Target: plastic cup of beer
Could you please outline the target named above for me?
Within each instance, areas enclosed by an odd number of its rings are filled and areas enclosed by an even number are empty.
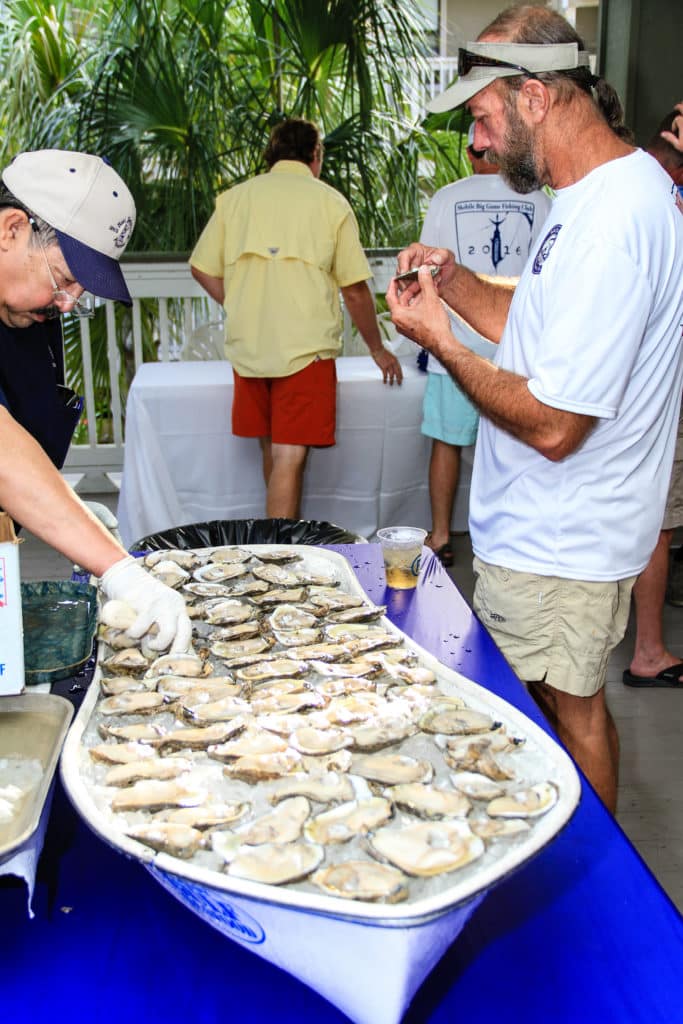
[[[419,528],[398,526],[381,529],[376,533],[382,547],[387,586],[396,589],[410,589],[416,587],[418,579],[422,549],[428,531]]]

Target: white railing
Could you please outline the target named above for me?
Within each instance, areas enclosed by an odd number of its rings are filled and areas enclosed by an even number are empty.
[[[412,120],[419,121],[425,116],[427,103],[446,89],[456,77],[457,71],[457,57],[432,57],[425,60],[416,71],[413,67],[406,75],[406,91]]]
[[[144,352],[153,348],[157,361],[222,358],[223,309],[209,298],[192,277],[186,261],[161,261],[157,262],[127,262],[122,266],[133,301],[132,315],[126,318],[125,329],[117,321],[113,303],[105,302],[106,342],[109,377],[111,420],[110,441],[98,441],[95,391],[93,379],[93,346],[89,320],[80,320],[87,441],[71,446],[63,471],[81,491],[100,489],[118,481],[122,470],[125,439],[125,396],[120,389],[122,351],[124,353],[130,379],[144,360]],[[373,276],[371,285],[376,295],[383,295],[395,268],[395,250],[367,250]],[[343,356],[367,353],[362,340],[355,335],[349,316],[344,309]]]

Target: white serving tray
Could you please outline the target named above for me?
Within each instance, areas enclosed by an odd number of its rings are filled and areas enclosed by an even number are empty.
[[[381,621],[419,655],[420,663],[436,672],[441,690],[462,697],[468,705],[501,721],[511,735],[524,737],[535,767],[541,766],[544,779],[558,787],[559,798],[554,807],[534,823],[529,834],[506,846],[493,858],[483,857],[469,867],[440,878],[437,892],[430,880],[424,895],[393,905],[345,900],[306,890],[304,886],[277,887],[243,880],[157,852],[125,835],[113,819],[97,806],[82,768],[88,754],[84,739],[99,700],[100,665],[64,746],[61,767],[64,784],[74,804],[91,828],[114,848],[143,862],[157,881],[218,930],[308,983],[360,1024],[397,1024],[417,988],[445,951],[488,891],[545,847],[568,822],[580,799],[580,781],[570,758],[548,734],[510,704],[442,664],[386,619]],[[292,545],[308,570],[333,573],[345,591],[365,596],[347,560],[337,553],[309,547]],[[239,545],[255,553],[283,545]]]

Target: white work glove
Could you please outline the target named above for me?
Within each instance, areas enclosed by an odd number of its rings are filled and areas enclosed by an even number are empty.
[[[114,537],[117,541],[121,542],[121,537],[118,528],[118,521],[116,517],[107,506],[101,503],[88,500],[83,502],[86,506],[107,529]]]
[[[170,643],[172,651],[185,651],[189,649],[191,638],[191,625],[182,596],[153,577],[132,556],[127,556],[111,566],[100,578],[100,584],[107,598],[124,601],[138,613],[136,620],[126,632],[135,639],[141,637],[156,623],[159,633],[148,642],[151,649],[166,650]]]

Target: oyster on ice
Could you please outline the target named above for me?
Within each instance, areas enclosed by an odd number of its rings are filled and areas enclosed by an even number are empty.
[[[205,801],[207,794],[203,789],[189,787],[177,781],[144,780],[117,791],[112,800],[112,808],[113,812],[130,811],[157,811],[167,807],[185,807],[198,806]]]
[[[202,833],[189,825],[177,823],[163,822],[156,822],[129,829],[127,833],[130,837],[160,852],[164,852],[182,859],[188,859],[193,856],[199,847],[202,840]]]
[[[433,765],[428,761],[421,761],[407,755],[397,754],[371,754],[354,756],[352,760],[351,773],[362,777],[370,781],[382,783],[386,785],[415,782],[425,783],[430,781],[433,775]]]
[[[304,797],[293,797],[283,801],[272,811],[259,818],[239,831],[240,841],[246,845],[261,845],[267,843],[273,843],[282,844],[294,842],[300,839],[303,826],[310,813],[310,802]]]
[[[348,860],[336,865],[320,869],[313,874],[310,880],[327,894],[348,899],[394,903],[407,899],[408,894],[408,881],[402,873],[392,866],[360,860]]]
[[[309,843],[300,842],[284,844],[265,844],[258,846],[242,846],[231,861],[227,870],[229,875],[253,881],[276,885],[296,881],[306,877],[319,866],[324,856],[323,848]]]
[[[526,789],[495,798],[487,806],[486,810],[490,817],[521,818],[530,818],[544,814],[554,806],[558,798],[558,791],[552,783],[544,782]]]
[[[406,783],[393,786],[384,790],[384,795],[394,803],[396,807],[409,813],[425,819],[438,819],[446,817],[466,817],[471,807],[469,799],[461,792],[423,783]]]
[[[291,796],[304,796],[311,800],[322,803],[342,802],[352,800],[355,795],[352,783],[346,775],[336,772],[328,772],[321,775],[298,773],[290,778],[279,779],[268,788],[268,800],[272,805]]]
[[[366,800],[353,800],[323,812],[311,819],[304,827],[304,834],[309,841],[323,845],[330,844],[344,843],[359,835],[364,835],[388,821],[392,815],[392,806],[390,801],[381,797],[372,797]]]
[[[449,821],[414,823],[401,828],[385,827],[374,833],[368,840],[369,847],[374,854],[389,861],[407,874],[423,877],[427,877],[456,870],[471,862],[483,854],[485,848],[483,840],[472,833],[467,823],[458,819]]]

